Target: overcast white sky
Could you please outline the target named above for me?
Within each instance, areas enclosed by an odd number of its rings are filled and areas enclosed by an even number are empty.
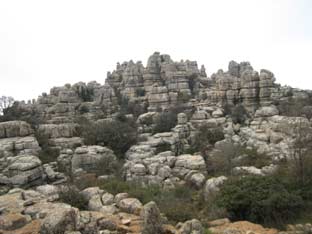
[[[43,92],[48,92],[52,87],[70,83],[95,80],[103,84],[108,70],[112,71],[118,61],[141,60],[145,66],[148,56],[155,51],[168,54],[175,60],[186,59],[197,60],[199,64],[204,64],[209,75],[221,68],[226,70],[229,60],[250,61],[255,69],[267,68],[274,73],[279,83],[312,90],[312,1],[308,0],[155,0],[104,0],[100,1],[58,0],[49,1],[45,0],[32,1],[0,0],[0,95],[10,95],[19,100],[35,98]]]

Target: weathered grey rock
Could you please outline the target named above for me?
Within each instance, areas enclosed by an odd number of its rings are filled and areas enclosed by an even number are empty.
[[[6,138],[19,137],[23,137],[28,136],[34,133],[34,132],[30,125],[27,123],[23,121],[10,121],[8,122],[4,122],[0,123],[0,138]]]
[[[130,213],[139,214],[143,206],[141,202],[138,199],[134,198],[125,198],[121,200],[120,200],[118,204],[117,204],[121,211],[122,211]]]
[[[259,175],[263,176],[264,175],[262,171],[260,171],[262,170],[253,166],[243,166],[241,167],[237,167],[233,168],[233,173],[237,175],[242,175],[246,174]]]
[[[46,184],[48,185],[43,185],[36,187],[36,191],[37,191],[47,197],[58,197],[59,192],[59,188],[57,186],[53,185],[52,185]]]
[[[114,198],[114,202],[117,204],[119,204],[120,201],[124,199],[129,197],[128,193],[120,193],[116,194]]]
[[[107,161],[112,163],[116,161],[116,157],[113,152],[113,151],[105,147],[97,146],[82,146],[84,147],[79,147],[76,149],[74,154],[71,160],[72,166],[72,172],[76,172],[74,171],[80,168],[87,172],[100,172],[101,166],[103,166]]]
[[[89,200],[93,197],[99,195],[97,196],[102,196],[104,192],[103,190],[102,190],[98,187],[91,187],[87,188],[80,192],[80,194],[87,200]]]
[[[115,214],[119,211],[117,207],[116,208],[115,204],[110,204],[112,205],[103,205],[99,211],[104,214],[107,215],[111,215]]]
[[[43,220],[41,227],[40,233],[44,234],[48,234],[63,233],[66,231],[73,231],[77,230],[78,226],[79,217],[79,213],[78,209],[68,206],[70,205],[62,204],[61,203],[57,206],[53,208],[55,209],[49,211],[47,215]]]
[[[187,123],[188,120],[186,114],[184,113],[179,113],[177,117],[178,121],[178,124],[182,124],[182,125]]]
[[[173,175],[175,175],[178,177],[185,178],[183,177],[187,175],[187,173],[193,170],[198,172],[205,173],[206,169],[205,161],[201,155],[192,155],[184,154],[186,155],[182,155],[178,156],[175,162],[174,168],[172,170]]]
[[[221,177],[216,177],[208,179],[205,184],[204,187],[204,191],[203,189],[205,199],[209,199],[210,196],[219,191],[220,186],[227,180],[227,177],[223,176],[219,176]]]
[[[103,205],[112,205],[114,202],[114,196],[112,194],[108,193],[104,193],[102,196],[102,199],[101,197]]]
[[[68,124],[45,124],[39,125],[38,131],[45,136],[49,138],[66,138],[77,137],[78,135],[78,125],[76,124],[72,124],[66,123]]]
[[[202,225],[199,220],[194,219],[192,220],[186,221],[186,222],[182,224],[181,228],[179,230],[181,234],[203,234],[204,232]]]
[[[28,187],[36,185],[40,185],[43,181],[44,177],[43,176],[43,169],[41,163],[41,161],[36,156],[28,155],[20,155],[22,156],[17,156],[10,159],[8,163],[9,164],[7,168],[5,169],[4,173],[9,179],[13,186],[24,187]]]
[[[190,178],[190,180],[191,184],[192,184],[197,188],[199,189],[200,187],[201,189],[205,181],[205,176],[201,173],[197,173],[193,174]]]
[[[27,155],[27,154],[36,155],[37,155],[41,149],[35,137],[31,136],[27,136],[25,137],[20,137],[6,138],[0,139],[0,151],[2,151],[5,157],[6,156]]]
[[[271,106],[267,106],[259,108],[256,112],[255,115],[255,117],[270,117],[276,115],[280,114],[279,113],[278,108],[277,110],[276,106],[272,105]]]
[[[159,234],[163,233],[162,223],[162,219],[160,213],[160,212],[155,202],[152,201],[143,206],[143,208],[141,212],[141,217],[143,220],[142,234]]]

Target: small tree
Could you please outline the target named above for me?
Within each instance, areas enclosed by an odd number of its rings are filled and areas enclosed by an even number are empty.
[[[0,115],[3,115],[5,109],[6,109],[12,106],[14,102],[14,98],[9,96],[4,96],[0,97]]]
[[[105,122],[97,126],[97,143],[102,143],[106,146],[112,149],[119,158],[123,158],[125,153],[132,145],[136,143],[137,135],[136,129],[132,126],[130,125],[126,122],[122,122],[117,120],[114,120],[110,122]]]

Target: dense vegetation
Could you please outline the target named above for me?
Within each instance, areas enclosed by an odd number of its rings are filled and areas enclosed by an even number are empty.
[[[153,129],[153,133],[170,132],[172,128],[176,126],[177,122],[177,117],[176,113],[169,111],[171,112],[167,111],[169,112],[164,112],[159,115],[156,120],[155,125]]]
[[[278,225],[280,226],[286,223],[293,221],[303,207],[303,201],[300,195],[296,194],[296,192],[292,191],[276,177],[249,176],[231,180],[224,185],[221,190],[217,200],[218,204],[229,212],[229,217],[233,220],[249,220],[253,222],[269,225]]]
[[[80,134],[84,139],[86,145],[103,145],[108,147],[113,150],[120,159],[124,158],[124,154],[130,147],[136,143],[137,137],[137,132],[136,128],[135,123],[128,119],[122,115],[117,118],[110,121],[96,122],[91,122],[86,119],[82,118],[76,121],[81,125]]]

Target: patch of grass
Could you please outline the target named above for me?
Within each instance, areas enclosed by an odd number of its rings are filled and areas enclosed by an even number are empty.
[[[149,186],[143,187],[137,183],[131,183],[123,181],[117,178],[116,178],[101,182],[99,187],[113,194],[124,192],[128,193],[130,197],[134,197],[139,199],[143,204],[145,204],[151,201],[155,201],[157,204],[160,210],[169,220],[172,224],[176,224],[178,222],[183,222],[190,219],[196,218],[200,220],[205,219],[209,216],[207,212],[214,212],[214,214],[220,214],[220,216],[215,216],[212,218],[219,218],[224,217],[222,212],[217,213],[216,210],[219,208],[215,206],[215,210],[211,209],[211,208],[215,202],[212,199],[209,203],[203,200],[199,192],[187,186],[178,186],[174,189],[169,190],[165,190],[160,187],[156,185]]]

